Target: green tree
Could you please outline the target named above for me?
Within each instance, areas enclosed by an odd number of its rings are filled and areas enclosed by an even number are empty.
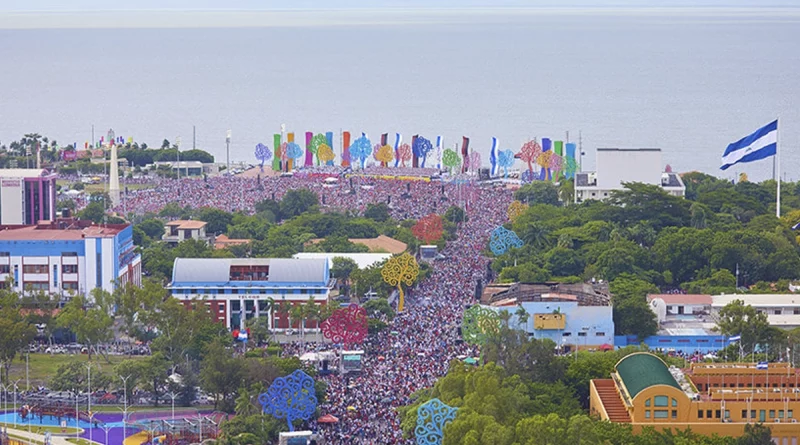
[[[81,295],[74,296],[70,302],[66,304],[57,317],[56,322],[59,327],[68,329],[75,333],[79,342],[87,345],[89,361],[94,352],[103,352],[96,350],[96,346],[111,339],[113,335],[113,319],[110,315],[113,299],[109,293],[99,288],[91,290],[91,300]]]
[[[207,226],[206,228],[208,233],[219,234],[226,232],[229,224],[231,224],[233,217],[230,213],[224,211],[216,208],[204,207],[197,212],[197,219],[206,222]]]
[[[214,405],[215,409],[219,408],[231,413],[234,407],[230,398],[242,384],[242,364],[239,360],[232,357],[231,350],[225,348],[224,344],[218,340],[214,340],[208,345],[206,353],[201,365],[200,379],[202,388],[210,394],[214,394]]]
[[[613,317],[616,335],[636,335],[640,340],[657,333],[658,326],[655,316],[646,301],[647,294],[658,293],[658,289],[649,282],[628,274],[623,274],[610,283],[610,290],[613,296]]]
[[[457,206],[451,205],[447,210],[444,215],[445,220],[449,221],[453,223],[458,224],[465,221],[466,215],[463,209]]]
[[[318,204],[318,198],[315,193],[305,188],[295,189],[286,192],[280,202],[280,213],[283,218],[289,218],[300,215],[315,208]]]
[[[523,186],[514,193],[514,199],[529,205],[540,204],[544,204],[556,206],[560,204],[559,199],[559,191],[557,186],[550,182],[546,181],[534,181]]]
[[[371,219],[378,222],[384,222],[390,219],[390,215],[388,205],[384,203],[373,204],[369,203],[364,213],[364,217]]]
[[[722,335],[728,336],[741,335],[741,344],[749,345],[761,343],[765,341],[769,332],[769,324],[766,313],[759,313],[754,307],[744,304],[743,300],[734,300],[719,310],[717,322],[717,328]]]
[[[19,352],[30,344],[36,334],[36,329],[20,314],[20,298],[16,293],[5,290],[0,290],[0,363],[3,367],[5,372],[5,382],[9,381],[9,371],[13,361]]]

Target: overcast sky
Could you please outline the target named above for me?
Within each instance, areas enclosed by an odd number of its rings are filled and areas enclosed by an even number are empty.
[[[69,11],[174,9],[183,10],[228,9],[262,10],[275,9],[322,9],[402,7],[415,8],[427,7],[440,8],[490,7],[519,7],[622,6],[756,6],[762,7],[773,6],[800,6],[800,0],[368,0],[172,0],[0,0],[0,11]]]

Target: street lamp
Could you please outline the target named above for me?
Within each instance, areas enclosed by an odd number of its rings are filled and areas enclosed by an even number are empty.
[[[228,129],[226,135],[226,141],[227,163],[227,172],[229,176],[231,174],[230,169],[230,147],[231,135],[232,133],[230,129]]]
[[[88,425],[89,433],[89,441],[93,443],[93,421],[94,413],[90,412],[89,413],[89,427]]]
[[[167,394],[172,400],[172,412],[171,412],[173,422],[175,419],[175,398],[178,397],[178,394],[177,394],[173,392]]]
[[[13,383],[14,393],[14,405],[13,409],[14,417],[14,428],[18,427],[17,426],[17,410],[16,406],[17,394],[17,389],[18,382],[22,379],[18,379]]]
[[[180,153],[181,139],[179,135],[176,139],[176,148],[177,156],[176,154],[177,164],[177,170],[178,168],[177,174],[177,178],[180,179],[181,175],[180,157]]]
[[[101,427],[104,430],[105,434],[105,445],[108,445],[108,433],[112,428],[113,430],[113,426],[108,425],[104,423]],[[124,437],[123,440],[124,442]]]
[[[91,413],[91,363],[87,363],[89,364],[85,365],[87,368],[87,412]]]
[[[5,399],[6,405],[4,411],[4,412],[7,411],[7,397],[4,398],[4,397],[6,393],[6,386],[0,383],[0,408],[4,408],[3,406],[3,402]],[[5,428],[7,434],[7,423],[5,423],[6,427]]]
[[[76,431],[76,435],[75,437],[77,442],[80,443],[79,426],[79,389],[76,385],[75,392],[75,412],[76,426],[75,424]]]

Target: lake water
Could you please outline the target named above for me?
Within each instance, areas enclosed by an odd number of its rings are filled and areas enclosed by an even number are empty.
[[[104,21],[104,29],[0,29],[0,143],[7,143],[29,132],[40,132],[63,144],[90,140],[93,123],[97,139],[109,129],[152,145],[181,136],[184,150],[192,147],[192,125],[197,127],[197,145],[225,161],[225,131],[232,128],[231,159],[252,160],[255,143],[271,143],[282,122],[295,133],[334,131],[337,145],[339,129],[368,133],[375,142],[380,133],[420,134],[432,139],[441,134],[447,147],[470,136],[472,147],[486,154],[495,135],[503,148],[517,149],[530,137],[564,138],[567,130],[573,142],[582,134],[586,167],[593,167],[596,147],[660,147],[675,171],[702,170],[719,174],[719,160],[726,145],[780,116],[784,174],[799,180],[800,150],[800,9],[748,9],[721,13],[704,9],[658,10],[609,10],[601,14],[533,10],[460,14],[446,12],[351,18],[342,12],[318,13],[311,19],[278,18],[262,13],[233,13],[218,17],[213,14],[186,16],[173,29],[128,27],[130,16],[118,13],[89,19]],[[745,170],[756,181],[772,175],[771,162],[765,161],[724,172],[730,178]],[[194,19],[206,28],[191,28]]]

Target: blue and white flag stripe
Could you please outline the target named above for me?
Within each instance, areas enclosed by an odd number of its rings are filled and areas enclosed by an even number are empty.
[[[768,368],[768,362],[764,361],[762,361],[757,363],[756,369],[763,370],[767,370]]]
[[[722,161],[721,170],[725,170],[736,163],[743,162],[750,162],[759,160],[776,155],[777,149],[777,139],[778,121],[776,120],[757,130],[756,132],[728,145],[722,157]]]
[[[741,335],[735,335],[737,336],[732,336],[728,338],[729,343],[730,342],[734,342],[742,340],[741,339]]]

